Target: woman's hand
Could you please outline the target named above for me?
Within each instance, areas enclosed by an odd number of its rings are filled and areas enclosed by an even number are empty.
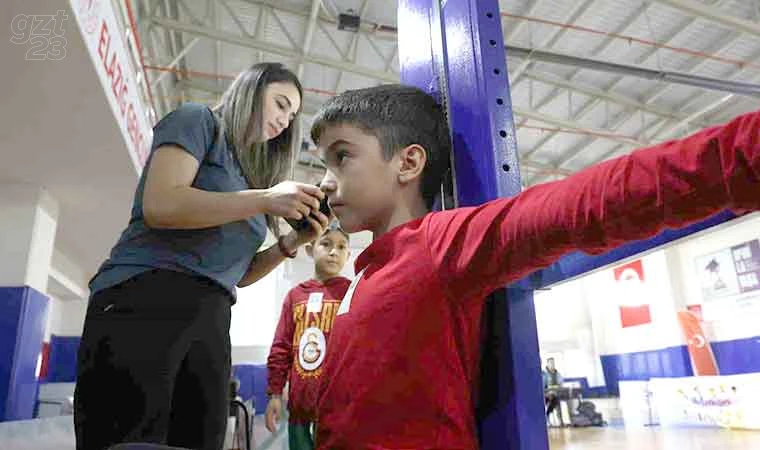
[[[287,249],[294,250],[305,244],[312,242],[322,236],[329,224],[330,218],[315,208],[307,218],[310,225],[299,232],[294,230],[284,237],[284,243]]]
[[[300,232],[292,231],[283,237],[283,244],[287,253],[292,253],[297,250],[300,246],[315,240],[323,234],[329,223],[329,218],[316,208],[307,219],[310,225]],[[273,270],[276,266],[282,262],[284,256],[277,243],[265,251],[258,254],[254,259],[248,271],[238,283],[238,287],[245,287],[261,279]]]
[[[264,209],[266,214],[291,219],[299,220],[310,215],[312,211],[318,211],[320,201],[324,198],[324,194],[318,186],[290,181],[284,181],[266,190],[265,197],[266,200]]]

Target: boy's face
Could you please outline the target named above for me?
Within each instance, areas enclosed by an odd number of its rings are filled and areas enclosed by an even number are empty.
[[[383,156],[381,144],[375,136],[366,133],[356,126],[340,124],[327,127],[320,136],[319,150],[320,156],[325,163],[327,171],[321,185],[327,195],[331,208],[345,231],[351,233],[366,230],[373,231],[385,227],[393,213],[397,194],[397,158],[386,161]]]
[[[349,252],[348,240],[344,234],[339,231],[329,231],[313,243],[311,247],[310,253],[314,260],[315,265],[315,269],[320,275],[332,277],[339,274],[345,265]]]

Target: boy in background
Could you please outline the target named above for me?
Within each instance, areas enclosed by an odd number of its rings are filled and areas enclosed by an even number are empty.
[[[289,435],[289,449],[294,450],[311,450],[313,446],[312,427],[316,417],[317,386],[322,376],[322,365],[327,349],[328,339],[338,307],[351,281],[339,275],[349,255],[349,236],[333,222],[321,237],[306,247],[306,252],[314,261],[314,277],[291,289],[284,300],[281,314],[268,359],[268,394],[270,399],[265,413],[267,429],[273,433],[276,429],[276,423],[282,415],[283,403],[282,395],[285,384],[289,381],[288,403],[289,415],[288,429]]]

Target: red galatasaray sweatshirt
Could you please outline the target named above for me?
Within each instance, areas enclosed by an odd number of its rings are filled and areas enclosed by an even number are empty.
[[[315,420],[317,387],[323,372],[322,364],[326,353],[328,339],[338,307],[351,281],[343,277],[335,277],[323,283],[315,280],[306,281],[291,289],[284,300],[281,315],[268,358],[268,394],[281,394],[287,381],[290,381],[288,406],[290,413],[290,421],[294,423],[307,423]]]
[[[321,450],[444,449],[473,449],[478,447],[472,394],[478,372],[480,318],[486,295],[495,289],[522,278],[577,249],[596,255],[630,241],[649,237],[668,227],[681,227],[727,209],[742,212],[760,210],[760,111],[740,117],[725,125],[707,129],[687,138],[660,144],[593,166],[561,181],[535,186],[512,198],[500,199],[475,207],[468,207],[433,213],[404,224],[379,237],[359,257],[354,268],[361,277],[335,319],[324,374],[326,382],[320,386],[317,448]]]

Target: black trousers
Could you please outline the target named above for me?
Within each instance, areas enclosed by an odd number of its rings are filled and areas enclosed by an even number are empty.
[[[560,400],[558,396],[555,392],[549,392],[545,394],[545,400],[546,412],[547,418],[555,409],[560,407]]]
[[[229,337],[231,296],[226,290],[209,279],[166,270],[155,270],[137,276],[123,283],[96,293],[90,300],[79,350],[74,415],[77,450],[103,450],[116,443],[137,442],[165,444],[193,449],[220,450],[223,445],[229,407],[230,345]]]

